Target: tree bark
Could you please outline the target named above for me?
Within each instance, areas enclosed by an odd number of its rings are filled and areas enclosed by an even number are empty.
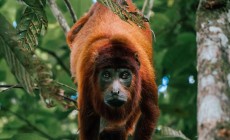
[[[52,12],[56,19],[59,23],[61,27],[65,34],[66,36],[68,32],[69,32],[70,28],[68,24],[60,10],[59,10],[57,5],[55,1],[56,0],[48,0],[47,2]]]
[[[197,101],[198,113],[198,140],[230,140],[230,0],[201,0],[200,1],[197,13],[197,19],[196,23],[197,27],[197,54],[198,76],[198,97]]]

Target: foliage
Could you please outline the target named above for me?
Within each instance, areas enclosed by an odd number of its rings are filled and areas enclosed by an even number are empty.
[[[34,47],[38,46],[38,36],[40,33],[43,26],[47,27],[47,22],[46,17],[43,11],[43,6],[37,0],[36,6],[31,5],[30,7],[27,7],[22,17],[18,26],[17,31],[8,23],[2,15],[0,15],[2,24],[1,33],[1,45],[4,47],[1,50],[2,54],[4,54],[5,58],[11,69],[11,70],[16,76],[19,81],[28,92],[34,95],[33,90],[37,84],[40,93],[39,93],[42,98],[48,107],[54,106],[52,101],[50,99],[53,94],[57,100],[60,93],[61,93],[61,89],[57,85],[51,78],[50,72],[47,66],[39,61],[34,53]],[[29,4],[29,2],[25,1]],[[8,42],[8,44],[5,43]]]
[[[53,16],[49,8],[45,3],[45,0],[24,0],[24,4],[11,0],[0,0],[0,12],[6,19],[0,17],[0,52],[0,70],[0,85],[15,85],[20,84],[25,87],[30,87],[27,91],[31,94],[33,90],[35,96],[28,96],[22,89],[11,89],[4,92],[0,92],[0,139],[30,139],[31,137],[39,139],[74,139],[78,133],[78,127],[76,122],[77,116],[77,111],[72,109],[64,110],[62,106],[57,103],[57,107],[51,108],[46,108],[39,98],[41,94],[38,90],[34,90],[34,84],[39,87],[44,87],[44,95],[49,92],[50,87],[60,89],[55,81],[61,82],[72,87],[75,87],[70,75],[69,66],[69,54],[70,52],[66,43],[65,36],[62,30]],[[169,0],[162,1],[160,0],[155,0],[151,17],[150,22],[152,29],[156,35],[156,40],[153,44],[154,48],[154,65],[156,70],[157,80],[159,87],[159,103],[161,111],[161,115],[158,124],[158,130],[162,126],[167,126],[171,128],[182,131],[185,136],[191,139],[196,139],[196,91],[197,93],[196,84],[196,61],[195,22],[195,14],[197,6],[197,1]],[[73,7],[79,18],[87,11],[92,4],[92,0],[70,0]],[[71,17],[63,1],[56,1],[60,9],[71,27],[73,25]],[[78,95],[70,89],[63,87],[66,96],[75,98]],[[144,0],[133,0],[137,7],[141,10]],[[40,66],[44,67],[42,71],[41,75],[33,75],[38,73]],[[16,29],[12,28],[12,23],[17,23]],[[46,85],[46,80],[51,81],[50,85]],[[195,77],[190,83],[188,78]],[[18,49],[22,50],[27,53],[21,53]],[[180,131],[175,132],[180,136]],[[12,73],[10,69],[16,69]],[[168,90],[160,90],[163,87]],[[10,25],[5,21],[10,21]],[[31,56],[36,56],[33,60]],[[59,89],[54,91],[59,93]],[[148,9],[146,7],[145,15]],[[16,74],[16,80],[13,74]],[[172,136],[167,139],[174,138]],[[17,73],[22,76],[17,76]]]
[[[146,29],[144,25],[144,22],[148,22],[148,19],[141,15],[140,11],[131,12],[127,11],[126,6],[128,7],[129,6],[126,1],[122,1],[122,3],[120,5],[113,1],[109,0],[99,0],[97,1],[101,3],[110,9],[113,13],[117,15],[124,21],[130,24],[132,24],[129,21],[133,22],[135,24],[142,29]]]
[[[44,28],[47,29],[48,23],[45,11],[44,10],[44,5],[39,1],[33,2],[35,1],[29,1],[25,0],[26,4],[30,5],[28,6],[27,6],[25,10],[17,27],[18,32],[18,36],[19,44],[20,45],[25,48],[30,50],[33,52],[36,46],[38,46],[38,38],[41,32],[42,27],[46,27]],[[34,3],[31,3],[32,2]]]
[[[196,101],[197,85],[196,56],[196,42],[195,37],[196,33],[195,28],[195,14],[198,2],[199,1],[188,1],[184,2],[183,0],[171,1],[173,0],[164,1],[160,1],[156,0],[153,8],[154,12],[152,17],[150,20],[151,26],[156,35],[156,42],[154,42],[154,65],[155,65],[159,88],[162,87],[167,87],[167,90],[159,93],[159,103],[161,111],[161,116],[158,125],[168,126],[175,129],[180,130],[188,137],[192,139],[195,139],[197,133],[196,128]],[[167,77],[170,81],[165,86],[163,77]]]
[[[8,23],[4,17],[0,14],[0,23],[1,21],[0,29],[1,27],[0,36],[0,43],[2,47],[0,51],[5,57],[12,71],[23,86],[27,91],[28,92],[34,95],[33,92],[34,83],[35,83],[34,79],[27,70],[23,64],[22,60],[18,59],[25,53],[23,53],[16,48],[15,46],[17,46],[17,42],[12,38],[11,40],[12,35],[14,38],[16,35],[16,30]],[[24,60],[25,62],[25,59]]]
[[[185,140],[190,140],[180,131],[174,130],[168,127],[160,127],[159,130],[156,131],[156,138],[160,139],[175,138],[180,139],[178,138]]]

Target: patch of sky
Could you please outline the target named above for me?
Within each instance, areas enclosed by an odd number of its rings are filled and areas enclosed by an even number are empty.
[[[76,94],[71,96],[72,99],[77,99],[79,95],[77,91]]]
[[[167,89],[169,81],[170,76],[164,76],[162,79],[162,83],[161,84],[158,88],[158,93],[164,93]]]
[[[190,84],[194,84],[195,82],[194,76],[192,75],[191,74],[188,78],[189,85]]]
[[[15,20],[13,23],[14,28],[18,27],[17,26],[17,24]]]

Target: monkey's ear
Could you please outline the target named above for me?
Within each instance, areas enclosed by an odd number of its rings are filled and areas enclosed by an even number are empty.
[[[134,55],[135,59],[138,64],[139,68],[138,66],[138,69],[140,69],[141,62],[140,64],[138,53],[135,53]]]
[[[72,44],[78,33],[84,25],[88,20],[90,16],[89,12],[88,14],[83,17],[73,25],[73,26],[70,30],[67,35],[67,42],[70,48],[71,51],[72,49]]]

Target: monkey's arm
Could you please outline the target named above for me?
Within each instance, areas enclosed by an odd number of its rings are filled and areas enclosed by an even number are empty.
[[[140,108],[142,113],[138,121],[134,134],[133,140],[150,140],[154,131],[159,115],[159,111],[157,98],[157,88],[156,84],[154,80],[152,80],[152,82],[147,84],[147,83],[144,79],[142,82],[142,96],[140,104]]]
[[[90,96],[92,89],[89,85],[85,84],[87,80],[85,80],[90,78],[86,76],[85,76],[86,78],[79,77],[81,78],[81,81],[79,83],[79,89],[78,87],[79,93],[78,104],[79,112],[78,116],[79,126],[80,136],[80,140],[98,140],[99,136],[100,118],[100,117],[95,111],[93,107],[92,100],[91,96]],[[86,75],[86,73],[85,73],[81,73],[79,74]]]
[[[80,140],[98,140],[99,136],[100,117],[99,115],[98,117],[98,115],[94,113],[94,111],[88,108],[84,108],[83,106],[88,107],[90,106],[81,104],[82,107],[80,108],[83,110],[80,110],[78,116],[79,114],[78,118],[79,122],[80,127],[79,125],[80,136]]]

